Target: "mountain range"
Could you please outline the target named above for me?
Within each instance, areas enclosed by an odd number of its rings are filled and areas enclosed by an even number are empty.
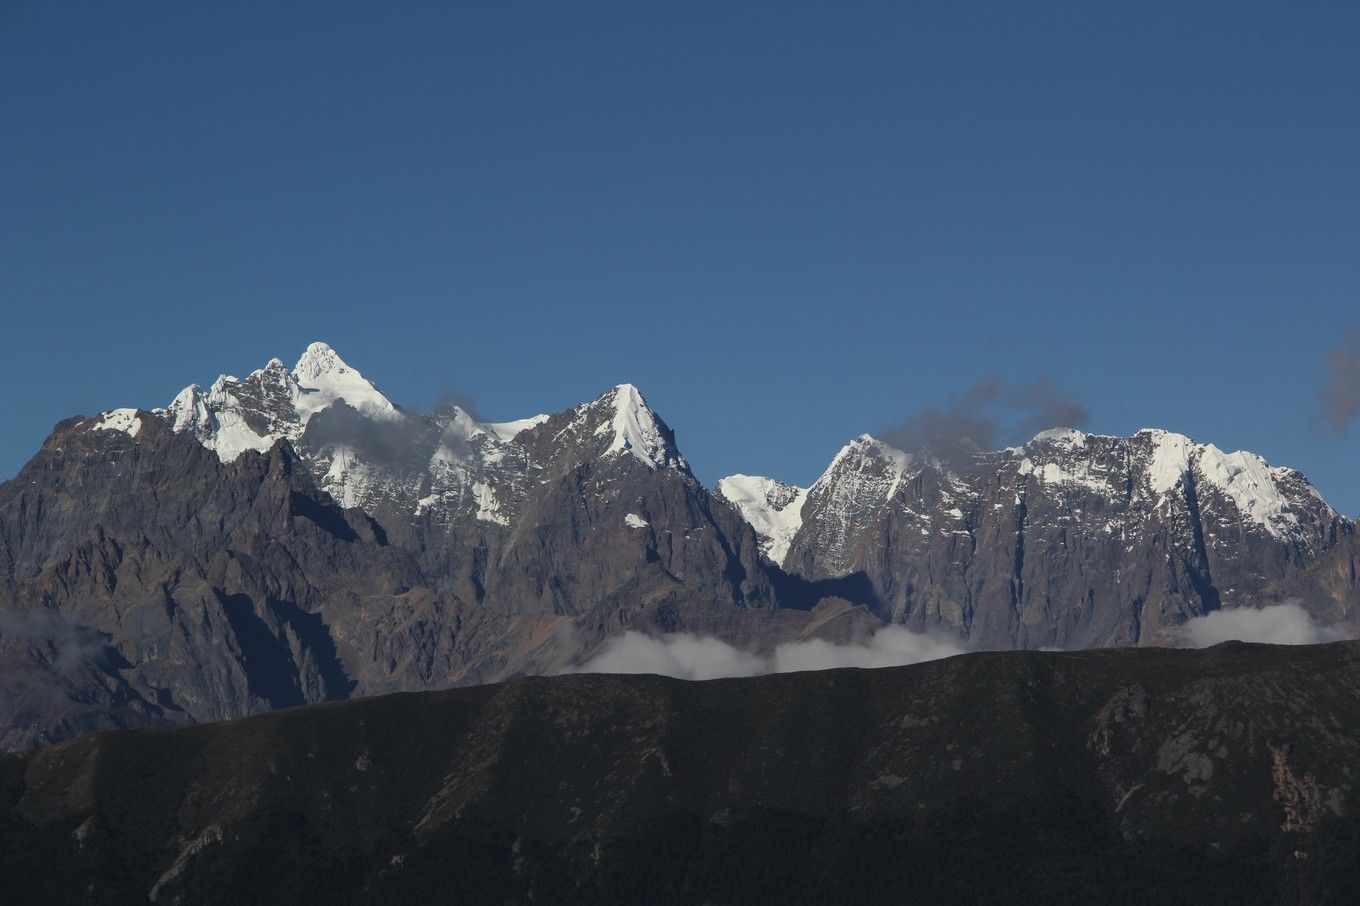
[[[970,648],[1081,648],[1171,644],[1186,621],[1212,612],[1295,601],[1320,623],[1350,635],[1360,612],[1355,524],[1329,506],[1300,473],[1157,429],[1115,438],[1059,428],[1019,446],[952,457],[899,449],[866,434],[849,442],[810,488],[748,475],[729,476],[710,489],[694,477],[669,427],[628,383],[564,412],[490,424],[452,403],[423,415],[400,408],[325,343],[313,343],[291,369],[277,358],[250,374],[187,387],[162,410],[121,409],[62,421],[18,475],[0,487],[0,748],[27,748],[100,728],[202,722],[334,699],[489,682],[577,665],[623,630],[696,633],[760,652],[791,640],[863,641],[886,623],[957,639]]]

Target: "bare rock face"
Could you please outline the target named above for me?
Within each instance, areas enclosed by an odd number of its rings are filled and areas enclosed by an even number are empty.
[[[1355,902],[1360,893],[1353,857],[1359,833],[1354,762],[1360,746],[1360,643],[1291,647],[1228,644],[1202,651],[983,652],[904,668],[815,672],[697,683],[647,676],[536,676],[504,684],[291,709],[221,725],[94,734],[20,756],[0,756],[0,898],[8,902],[425,902],[456,893],[469,902],[839,902],[898,902],[905,891],[928,902]]]
[[[866,435],[846,446],[812,488],[792,490],[803,499],[795,520],[785,517],[779,527],[788,539],[783,569],[872,605],[884,618],[918,628],[944,628],[983,647],[1085,647],[1166,643],[1184,621],[1215,610],[1299,600],[1320,622],[1355,628],[1360,594],[1352,568],[1356,557],[1355,524],[1335,512],[1297,471],[1270,466],[1253,454],[1224,452],[1165,431],[1147,430],[1125,439],[1062,429],[1042,433],[1025,446],[979,455],[966,469],[903,453]],[[733,500],[757,529],[779,519],[771,507],[747,496]]]

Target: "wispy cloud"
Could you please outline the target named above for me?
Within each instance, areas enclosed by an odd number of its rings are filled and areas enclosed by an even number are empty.
[[[883,432],[882,440],[910,453],[924,453],[954,466],[968,466],[976,452],[995,449],[999,440],[1025,440],[1042,430],[1057,427],[1081,427],[1089,421],[1089,411],[1072,396],[1045,379],[1009,385],[995,376],[978,382],[960,395],[951,396],[944,404],[927,406],[902,423]]]
[[[1324,418],[1334,437],[1340,438],[1348,432],[1352,424],[1360,414],[1360,327],[1351,326],[1344,333],[1340,344],[1333,350],[1328,359],[1327,383],[1323,390],[1321,400]]]

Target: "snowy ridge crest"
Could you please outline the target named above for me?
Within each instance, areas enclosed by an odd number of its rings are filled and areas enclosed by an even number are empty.
[[[222,374],[206,390],[197,383],[184,388],[165,408],[152,411],[176,433],[189,434],[227,463],[248,451],[265,452],[282,440],[292,443],[322,487],[344,506],[404,513],[410,518],[450,522],[467,513],[484,522],[510,525],[530,481],[546,481],[590,460],[622,457],[645,464],[650,470],[673,469],[688,475],[688,465],[675,447],[673,433],[652,411],[636,386],[622,383],[591,402],[555,416],[541,415],[506,422],[482,423],[461,407],[450,406],[428,416],[404,412],[325,342],[313,342],[290,369],[277,357],[243,378]],[[90,429],[120,430],[134,437],[141,426],[136,409],[103,412]]]
[[[227,463],[247,450],[266,451],[281,439],[298,440],[312,416],[341,400],[367,417],[394,421],[401,417],[399,409],[359,372],[348,365],[330,346],[316,341],[309,346],[292,370],[276,358],[243,379],[221,374],[206,393],[197,383],[183,389],[166,408],[155,410],[176,432],[190,433]]]
[[[1044,484],[1077,486],[1112,497],[1121,496],[1128,471],[1133,470],[1134,496],[1146,496],[1157,502],[1184,495],[1189,481],[1202,493],[1210,489],[1231,502],[1244,523],[1255,525],[1277,538],[1289,539],[1299,523],[1298,511],[1322,505],[1329,518],[1338,515],[1296,470],[1271,466],[1260,455],[1245,451],[1226,453],[1214,445],[1198,443],[1185,435],[1161,429],[1143,428],[1129,438],[1085,434],[1074,429],[1055,429],[1039,434],[1025,446],[1002,451],[1020,457],[1018,472]]]
[[[326,343],[311,343],[291,368],[276,358],[243,378],[222,374],[207,389],[191,383],[162,410],[113,409],[88,423],[90,430],[118,431],[136,439],[147,417],[162,418],[174,432],[188,434],[227,463],[249,450],[264,452],[283,439],[295,445],[325,489],[347,506],[392,505],[414,518],[437,514],[447,520],[466,510],[480,520],[508,525],[528,483],[548,481],[587,462],[611,458],[640,463],[650,470],[674,469],[692,478],[671,432],[632,383],[618,384],[594,400],[561,413],[485,424],[457,406],[428,417],[405,413]],[[1015,475],[1017,500],[1026,486],[1058,490],[1077,507],[1076,494],[1102,495],[1122,508],[1137,499],[1155,506],[1209,505],[1218,524],[1251,527],[1286,542],[1307,540],[1338,515],[1298,471],[1273,466],[1252,452],[1227,452],[1170,431],[1146,428],[1127,438],[1089,434],[1071,427],[1043,431],[1023,446],[977,455],[979,468]],[[940,473],[948,494],[970,494],[969,477],[864,433],[840,449],[821,476],[807,489],[766,477],[737,474],[722,479],[716,488],[754,528],[766,556],[781,566],[792,553],[825,559],[830,570],[849,568],[847,540],[857,526],[870,525],[923,469]],[[362,434],[382,435],[387,421],[403,447],[393,460],[391,437],[365,447]],[[899,503],[915,513],[923,501]],[[959,510],[950,501],[941,501],[946,512]]]

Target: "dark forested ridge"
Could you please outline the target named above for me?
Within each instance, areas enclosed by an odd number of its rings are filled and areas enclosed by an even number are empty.
[[[1147,649],[1063,653],[987,652],[903,668],[792,674],[694,684],[652,676],[575,675],[308,706],[220,724],[105,732],[0,760],[0,895],[4,902],[703,902],[1356,902],[1359,825],[1352,803],[1360,735],[1360,643],[1292,648],[1231,644],[1197,652]]]

